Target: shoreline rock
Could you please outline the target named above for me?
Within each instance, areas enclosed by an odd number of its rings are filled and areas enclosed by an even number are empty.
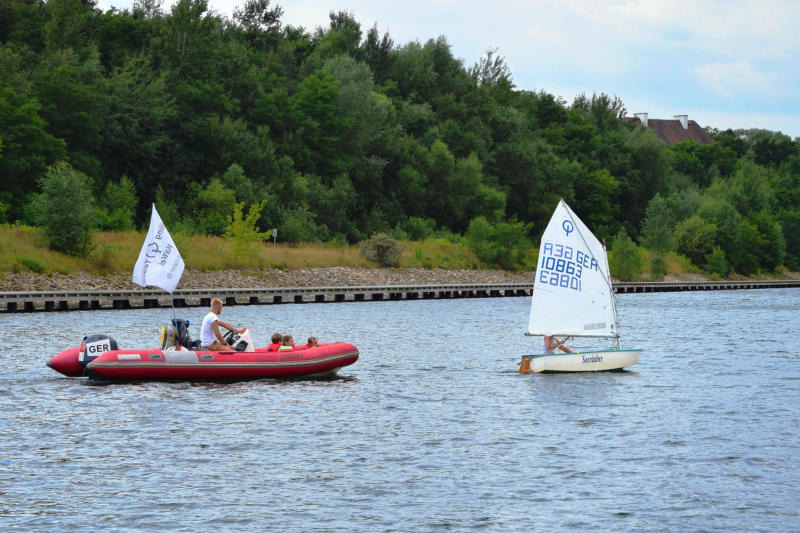
[[[309,287],[458,284],[533,283],[534,273],[529,271],[511,272],[499,270],[458,270],[411,268],[375,268],[331,267],[289,270],[271,269],[256,269],[205,271],[187,269],[184,273],[178,288],[248,288],[271,287]],[[49,275],[26,272],[0,274],[0,292],[102,290],[133,290],[142,288],[130,282],[130,273],[118,273],[103,275],[94,275],[82,272],[67,275],[56,273]],[[663,281],[668,282],[686,281],[690,282],[707,281],[707,276],[695,273],[688,273],[679,277],[667,275]],[[784,272],[783,279],[800,279],[800,272]],[[764,277],[756,279],[776,279]]]
[[[292,270],[260,269],[205,271],[187,269],[181,279],[178,289],[200,288],[312,287],[435,284],[529,283],[533,282],[533,272],[508,272],[500,270],[458,270],[407,268],[394,268],[374,269],[346,267],[310,268]],[[134,290],[142,288],[131,282],[129,273],[116,273],[99,276],[81,272],[68,275],[56,273],[49,275],[25,272],[7,274],[0,279],[0,292],[37,291],[112,290]]]

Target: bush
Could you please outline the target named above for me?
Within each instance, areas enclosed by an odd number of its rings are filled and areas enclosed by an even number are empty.
[[[639,274],[641,267],[641,259],[639,255],[638,248],[623,228],[614,239],[613,244],[613,252],[610,263],[610,267],[613,275],[623,281],[631,281]]]
[[[43,230],[51,249],[79,257],[85,257],[91,249],[91,240],[94,227],[94,217],[93,200],[89,179],[85,174],[73,169],[67,162],[59,162],[49,167],[46,174],[39,182],[42,192],[33,199],[32,206],[36,222]]]
[[[119,254],[121,247],[117,245],[109,244],[105,244],[97,248],[90,259],[94,265],[100,272],[105,273],[112,272],[117,270]]]
[[[266,204],[266,200],[260,203],[250,205],[250,207],[247,215],[243,217],[244,202],[236,203],[234,207],[234,212],[232,216],[228,217],[228,225],[226,230],[225,237],[233,241],[236,253],[241,255],[254,254],[250,245],[255,242],[261,242],[269,238],[272,232],[259,232],[256,226],[256,222],[260,219],[262,211]]]
[[[654,254],[651,260],[650,265],[650,279],[653,281],[659,281],[663,279],[666,274],[666,265],[663,256],[660,254]]]
[[[719,247],[715,247],[712,253],[706,256],[706,270],[713,274],[717,274],[722,277],[727,277],[730,271],[730,266],[725,256],[725,253]]]
[[[677,224],[675,231],[675,238],[677,251],[686,256],[697,266],[703,266],[705,262],[705,257],[713,252],[717,230],[717,225],[707,221],[696,215],[695,215]]]
[[[398,224],[398,228],[404,231],[407,235],[409,240],[420,241],[424,240],[434,233],[435,225],[435,221],[429,218],[411,217],[406,220]]]
[[[394,239],[389,235],[385,233],[376,233],[367,240],[361,242],[359,248],[360,253],[369,260],[375,262],[384,267],[395,267],[399,262],[400,257],[402,253],[402,248],[397,240]]]
[[[479,259],[489,264],[508,270],[514,270],[524,265],[526,256],[532,247],[527,235],[531,225],[516,221],[492,223],[482,216],[478,216],[471,221],[467,231],[466,238],[468,246],[477,255]]]
[[[23,256],[24,257],[19,257],[18,261],[22,266],[26,267],[30,271],[42,274],[47,273],[47,268],[42,262],[35,258]]]
[[[207,187],[203,189],[195,187],[192,205],[197,222],[201,233],[208,235],[222,236],[225,232],[228,225],[228,218],[233,211],[235,202],[235,192],[226,188],[218,178],[213,178]]]
[[[318,242],[328,237],[328,229],[320,226],[316,223],[316,214],[312,212],[305,207],[299,207],[289,211],[278,228],[278,239],[284,242]]]
[[[117,230],[124,231],[134,229],[134,217],[138,201],[133,182],[127,176],[123,176],[119,183],[108,182],[101,200],[101,204],[96,207],[97,224],[101,230]]]
[[[201,219],[197,226],[200,234],[212,236],[220,236],[224,235],[228,224],[225,215],[216,212],[212,212]]]

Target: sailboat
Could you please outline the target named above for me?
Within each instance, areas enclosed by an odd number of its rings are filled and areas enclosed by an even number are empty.
[[[571,353],[542,353],[522,356],[519,372],[561,372],[621,370],[638,362],[642,349],[620,349],[616,303],[605,247],[561,198],[542,236],[540,246],[529,321],[526,336],[550,336],[566,338],[589,337],[611,339],[614,348],[595,350],[576,350]]]

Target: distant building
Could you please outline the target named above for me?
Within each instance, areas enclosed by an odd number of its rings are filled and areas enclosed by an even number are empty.
[[[629,120],[638,125],[652,129],[660,139],[664,141],[671,146],[686,140],[692,140],[701,145],[711,144],[715,142],[713,138],[696,122],[688,119],[688,115],[675,115],[673,119],[648,119],[648,113],[637,113],[632,117],[628,117]]]

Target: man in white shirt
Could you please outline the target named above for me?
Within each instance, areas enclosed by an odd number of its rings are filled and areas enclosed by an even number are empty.
[[[244,332],[246,328],[238,329],[231,325],[220,320],[218,315],[221,314],[223,305],[221,299],[215,298],[211,300],[211,311],[204,318],[202,322],[200,336],[201,349],[204,350],[226,352],[231,352],[235,349],[226,343],[219,329],[220,325],[230,330],[240,333]]]

